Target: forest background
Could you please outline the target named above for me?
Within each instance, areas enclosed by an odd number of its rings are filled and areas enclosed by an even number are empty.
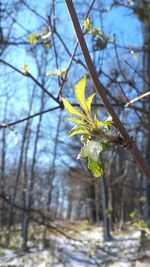
[[[0,57],[1,99],[0,148],[1,152],[0,163],[0,223],[2,230],[6,230],[5,234],[7,238],[1,243],[7,247],[11,240],[11,232],[16,224],[21,226],[22,246],[24,250],[28,250],[29,228],[33,223],[43,226],[43,243],[46,244],[47,227],[51,227],[54,221],[74,223],[72,222],[86,221],[92,224],[99,225],[103,222],[105,240],[111,239],[110,231],[118,228],[123,229],[131,219],[143,230],[147,227],[149,220],[150,189],[148,179],[142,172],[129,151],[120,144],[110,144],[108,151],[101,154],[104,174],[101,178],[94,178],[87,168],[86,159],[77,160],[81,145],[80,136],[69,137],[69,131],[73,124],[66,120],[67,114],[61,102],[61,95],[76,107],[78,105],[75,99],[74,88],[77,82],[86,75],[87,81],[86,91],[87,97],[96,91],[88,73],[84,58],[79,47],[73,27],[64,1],[45,1],[3,0],[0,4]],[[74,4],[98,77],[105,87],[105,92],[113,108],[130,135],[137,145],[146,161],[150,163],[150,126],[149,122],[150,108],[149,98],[150,72],[150,0],[138,1],[88,1],[74,1]],[[102,102],[97,95],[93,102],[92,109],[96,111],[100,120],[104,121],[109,116]],[[88,32],[85,25],[86,18],[89,18],[93,31]],[[112,129],[112,136],[121,138],[118,129]]]

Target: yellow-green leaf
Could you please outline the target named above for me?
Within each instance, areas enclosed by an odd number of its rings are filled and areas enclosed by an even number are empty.
[[[60,70],[58,69],[54,70],[56,71],[51,71],[46,73],[46,76],[50,76],[63,77],[64,79],[67,69],[65,68],[61,69]]]
[[[44,46],[47,48],[50,48],[51,46],[51,44],[49,40],[45,40],[44,42]]]
[[[75,95],[78,102],[81,108],[86,112],[87,112],[87,108],[85,98],[85,91],[86,81],[86,77],[85,77],[82,79],[76,84],[75,89]]]
[[[94,177],[99,177],[103,176],[103,171],[102,164],[100,160],[96,161],[95,161],[91,158],[89,156],[88,161],[88,169],[89,169],[91,170]]]
[[[91,106],[93,99],[96,94],[95,92],[94,94],[93,94],[86,99],[86,105],[89,112],[91,115]]]
[[[95,113],[94,118],[94,123],[97,128],[100,128],[102,126],[101,122],[97,119],[97,115]]]
[[[36,45],[36,44],[40,38],[40,35],[39,34],[31,33],[27,38],[31,45]]]
[[[68,118],[66,119],[76,124],[80,125],[85,126],[85,125],[84,121],[79,120],[70,118]]]
[[[91,23],[89,18],[85,19],[85,21],[84,19],[83,24],[85,28],[87,33],[91,33],[90,32],[92,29],[92,23]]]
[[[76,126],[70,130],[70,136],[69,134],[70,137],[78,134],[89,134],[88,130],[83,127],[79,126]]]
[[[71,105],[66,99],[62,98],[61,99],[67,112],[72,115],[82,118],[85,118],[85,115]]]
[[[21,72],[25,74],[29,73],[29,67],[26,63],[21,70]]]

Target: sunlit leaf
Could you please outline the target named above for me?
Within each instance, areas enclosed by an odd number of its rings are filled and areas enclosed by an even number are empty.
[[[90,137],[86,135],[82,135],[81,137],[81,141],[84,145],[87,144],[87,140],[88,141]]]
[[[101,126],[101,121],[99,121],[96,114],[94,116],[94,122],[97,128],[100,128]]]
[[[110,130],[111,126],[114,125],[113,118],[110,116],[109,115],[105,122],[106,124],[107,131],[108,130]]]
[[[36,44],[40,38],[40,35],[39,34],[31,33],[27,38],[31,45],[36,45]]]
[[[94,94],[93,94],[86,99],[86,105],[89,112],[90,114],[91,112],[91,106],[93,99],[96,94],[95,92]]]
[[[63,68],[61,71],[61,77],[63,77],[64,78],[66,74],[67,70],[67,68]]]
[[[87,129],[81,126],[76,126],[70,130],[70,136],[69,134],[70,137],[78,134],[88,134],[89,136],[89,133]]]
[[[99,155],[101,151],[102,153],[103,148],[101,144],[97,141],[93,140],[90,140],[88,141],[86,146],[87,146],[89,156],[95,161],[96,161],[99,159]]]
[[[21,70],[21,72],[25,74],[29,73],[29,66],[25,64]]]
[[[85,91],[86,81],[86,77],[85,77],[82,79],[76,84],[75,89],[75,95],[78,102],[81,108],[86,112],[87,112],[87,108],[85,98]]]
[[[81,151],[79,155],[78,154],[78,158],[89,157],[94,161],[98,161],[99,159],[99,154],[102,152],[103,148],[102,144],[100,142],[93,140],[88,140],[86,144],[81,148]]]
[[[72,115],[82,118],[85,118],[85,115],[71,105],[66,99],[62,98],[61,99],[67,112]]]
[[[80,125],[85,126],[85,125],[84,121],[79,120],[71,118],[68,118],[66,119],[76,124]]]
[[[57,77],[61,75],[61,71],[59,70],[54,70],[56,71],[51,71],[46,73],[46,76],[57,76]]]
[[[50,76],[63,77],[65,76],[67,69],[65,68],[63,69],[58,70],[60,69],[58,69],[54,71],[47,72],[46,75],[46,76]]]
[[[89,153],[87,146],[86,145],[82,147],[81,146],[81,150],[78,156],[77,155],[77,159],[85,158],[88,157]]]
[[[98,161],[94,161],[93,159],[89,157],[88,160],[88,169],[91,170],[92,173],[94,177],[99,177],[103,176],[103,171],[102,164],[100,160],[100,158]]]
[[[89,18],[86,18],[83,22],[83,24],[86,30],[86,33],[90,33],[92,29],[92,23],[91,23]]]

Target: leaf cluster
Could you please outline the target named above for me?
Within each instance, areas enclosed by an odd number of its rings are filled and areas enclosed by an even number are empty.
[[[89,34],[93,37],[95,42],[94,46],[95,50],[99,50],[104,49],[106,48],[109,40],[109,36],[108,38],[105,34],[102,33],[100,29],[96,28],[94,28],[89,18],[86,18],[83,22],[83,24],[85,28],[85,34]]]
[[[85,98],[86,78],[85,77],[79,81],[75,87],[75,95],[81,109],[80,110],[72,106],[66,99],[62,98],[63,104],[67,112],[78,118],[68,118],[68,120],[76,124],[70,131],[70,137],[81,133],[81,141],[83,145],[77,159],[86,158],[88,159],[88,167],[92,172],[95,177],[103,176],[102,164],[100,158],[100,152],[108,150],[108,142],[112,140],[112,137],[110,133],[110,129],[113,124],[112,119],[108,118],[104,121],[99,121],[96,113],[92,114],[91,108],[92,106],[92,101],[95,95],[95,93],[91,95],[87,98]]]
[[[35,45],[37,44],[39,40],[43,40],[44,45],[46,48],[50,48],[51,46],[51,44],[49,38],[51,34],[51,32],[50,32],[46,29],[41,32],[43,33],[31,33],[27,38],[27,39],[31,45]]]

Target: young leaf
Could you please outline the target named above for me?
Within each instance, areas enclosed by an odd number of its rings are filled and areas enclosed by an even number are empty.
[[[27,38],[31,45],[36,45],[36,44],[40,38],[40,35],[39,34],[31,33]]]
[[[91,115],[91,106],[93,99],[96,94],[95,92],[94,94],[93,94],[86,99],[86,105],[89,112]]]
[[[88,18],[84,20],[83,23],[84,26],[86,30],[86,33],[91,33],[92,27],[92,23],[91,23],[89,18]]]
[[[102,33],[101,32],[98,28],[94,28],[93,27],[92,32],[93,37],[100,36],[101,36]]]
[[[88,157],[89,153],[87,146],[86,145],[82,147],[81,146],[81,150],[77,157],[77,159],[85,158]]]
[[[84,135],[83,136],[82,134],[81,139],[82,144],[86,145],[88,140],[90,139],[90,136]]]
[[[94,123],[96,126],[98,128],[102,127],[102,122],[98,120],[96,113],[94,116]]]
[[[80,126],[77,126],[73,127],[70,131],[70,136],[69,134],[70,137],[78,134],[88,134],[89,135],[88,129],[87,131],[84,127]]]
[[[92,140],[88,140],[86,144],[81,148],[81,151],[79,155],[78,154],[78,159],[81,158],[85,157],[89,157],[94,161],[99,161],[99,154],[102,152],[103,148],[102,144],[98,141]]]
[[[62,98],[61,99],[67,112],[72,115],[85,119],[85,115],[71,105],[66,99]]]
[[[99,154],[102,152],[103,148],[101,144],[102,143],[97,142],[99,141],[92,140],[90,140],[88,141],[86,146],[88,147],[88,154],[90,157],[91,158],[95,161],[98,161],[99,159]]]
[[[86,77],[85,77],[82,79],[76,84],[75,89],[75,95],[78,102],[81,108],[86,112],[87,112],[87,108],[85,98],[85,91],[86,81]]]
[[[89,156],[88,161],[88,165],[89,171],[90,169],[94,177],[98,177],[103,176],[103,170],[102,165],[100,160],[96,161],[95,161],[91,158]]]
[[[113,120],[111,116],[108,116],[108,117],[105,122],[107,130],[110,130],[111,126],[115,124],[114,123]]]
[[[85,126],[85,125],[84,121],[79,120],[70,118],[68,118],[66,119],[76,124],[80,125]]]
[[[44,40],[44,46],[49,49],[51,46],[51,44],[49,40]]]
[[[26,63],[21,70],[21,72],[25,74],[29,73],[29,67]]]
[[[64,68],[60,70],[58,69],[54,71],[49,71],[51,72],[46,73],[46,76],[50,76],[63,77],[65,76],[67,70],[68,69]]]

